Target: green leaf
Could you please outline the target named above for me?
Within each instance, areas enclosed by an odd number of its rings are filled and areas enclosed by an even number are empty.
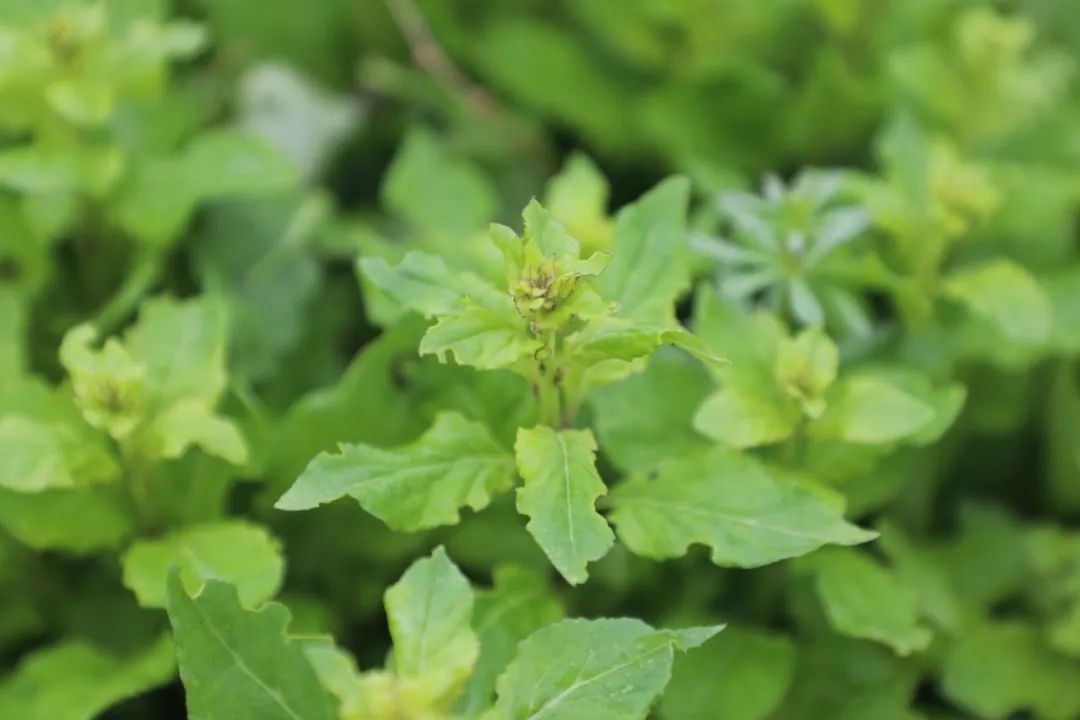
[[[145,365],[148,385],[157,408],[162,409],[176,401],[201,399],[213,405],[224,389],[227,381],[225,361],[227,330],[225,308],[216,298],[204,297],[187,300],[178,300],[168,297],[158,297],[142,302],[137,322],[125,336],[125,345],[135,357]]]
[[[23,373],[26,361],[24,342],[27,321],[25,309],[16,293],[5,286],[0,285],[0,392]]]
[[[467,302],[455,313],[444,316],[427,331],[420,343],[419,350],[421,355],[435,354],[441,362],[445,362],[447,354],[452,354],[456,363],[483,369],[497,369],[511,366],[519,360],[532,355],[541,347],[541,343],[528,335],[524,320],[515,312],[509,296],[505,296],[505,301],[493,307]]]
[[[722,707],[724,720],[765,720],[781,703],[794,675],[796,656],[795,645],[788,637],[751,628],[727,627],[723,633],[712,639],[693,652],[675,659],[672,677],[660,703],[660,716],[672,720],[708,717]]]
[[[0,488],[0,525],[21,542],[38,550],[62,550],[79,553],[116,548],[133,533],[135,524],[128,498],[120,484],[109,484],[53,489],[31,494],[16,492]]]
[[[297,168],[279,151],[263,139],[236,130],[219,130],[200,134],[180,153],[172,157],[154,158],[136,167],[132,178],[125,183],[115,202],[116,219],[123,229],[145,242],[157,245],[169,243],[182,231],[198,204],[209,199],[256,195],[282,191],[294,185],[298,176]]]
[[[428,698],[441,707],[450,707],[466,683],[479,654],[479,641],[471,626],[473,607],[473,593],[468,581],[440,547],[428,558],[415,562],[396,584],[385,593],[385,602],[394,649],[393,668],[399,679],[421,683]]]
[[[220,521],[178,530],[161,538],[137,540],[121,557],[124,585],[133,591],[143,607],[165,608],[167,582],[172,568],[179,568],[184,587],[191,593],[198,593],[206,580],[224,581],[235,585],[241,604],[247,607],[256,607],[276,594],[283,579],[284,563],[278,542],[262,527],[242,521]]]
[[[919,433],[933,421],[937,414],[933,407],[880,377],[867,373],[841,378],[827,395],[827,406],[823,414],[809,424],[808,433],[816,439],[856,443],[875,444],[894,442]]]
[[[706,436],[735,448],[747,448],[779,442],[791,436],[800,420],[797,409],[784,404],[781,398],[777,397],[771,403],[768,395],[761,396],[745,384],[732,383],[709,396],[696,412],[693,423],[696,430]]]
[[[460,239],[469,233],[482,229],[495,213],[497,197],[491,181],[466,159],[456,157],[431,132],[418,128],[412,128],[402,142],[381,186],[381,197],[386,208],[413,223],[422,231],[453,239]]]
[[[168,581],[167,608],[176,643],[180,675],[185,687],[189,716],[211,720],[330,720],[336,716],[331,698],[321,685],[304,652],[302,643],[285,635],[290,613],[283,606],[271,602],[255,613],[244,610],[232,585],[216,581],[207,581],[201,593],[194,597],[187,595],[178,572],[172,572]]]
[[[866,555],[854,550],[829,549],[809,559],[815,571],[817,591],[831,625],[838,632],[852,637],[873,640],[884,643],[901,655],[925,649],[933,638],[931,632],[920,624],[918,595],[897,573],[883,567]]]
[[[24,720],[92,720],[114,705],[169,683],[173,679],[176,667],[172,642],[166,635],[151,646],[137,653],[118,655],[82,640],[66,640],[28,655],[7,677],[0,681],[0,717]]]
[[[366,510],[397,530],[415,530],[456,523],[460,520],[459,509],[464,506],[479,510],[487,506],[493,495],[512,487],[514,476],[514,457],[496,442],[482,424],[470,421],[455,413],[441,413],[427,432],[412,444],[392,449],[383,449],[365,445],[343,445],[337,454],[320,453],[308,466],[285,495],[278,500],[276,507],[283,510],[308,510],[346,495],[354,497]]]
[[[26,380],[17,383],[0,396],[0,487],[25,493],[110,483],[119,478],[120,470],[108,446],[106,437],[86,424],[66,394],[32,380]]]
[[[611,251],[615,223],[609,219],[606,211],[609,194],[608,182],[589,158],[583,154],[575,153],[569,156],[560,172],[550,180],[545,190],[544,203],[554,218],[566,227],[570,234],[581,242],[583,253],[587,255],[597,251]]]
[[[957,639],[945,658],[941,677],[944,694],[959,706],[980,717],[1004,720],[1028,709],[1034,710],[1037,717],[1047,720],[1068,720],[1080,714],[1080,673],[1075,662],[1054,652],[1045,645],[1036,628],[1020,620],[994,623],[982,623],[966,629]]]
[[[494,588],[478,592],[472,622],[480,642],[480,654],[458,711],[469,713],[477,713],[490,706],[497,678],[513,659],[518,644],[532,633],[547,625],[561,620],[565,614],[561,601],[553,594],[545,577],[538,572],[515,566],[501,566],[494,570]]]
[[[180,458],[190,445],[196,445],[208,454],[221,458],[235,465],[244,465],[248,460],[248,446],[239,429],[232,421],[215,414],[205,402],[196,399],[178,401],[156,417],[147,429],[156,439],[155,456],[168,459]]]
[[[707,375],[699,365],[676,353],[661,350],[651,358],[643,373],[629,377],[618,384],[595,389],[589,397],[595,432],[606,454],[621,470],[630,471],[653,467],[662,460],[687,454],[705,447],[706,441],[692,427],[691,420],[701,397],[708,392],[710,385]]]
[[[670,678],[674,648],[689,649],[700,644],[723,628],[717,627],[677,631],[655,630],[639,620],[629,619],[579,620],[562,621],[535,632],[518,646],[517,656],[497,682],[498,696],[495,710],[508,720],[580,720],[584,718],[603,718],[607,720],[643,720]]]
[[[418,251],[409,251],[398,265],[392,266],[381,258],[363,258],[359,260],[359,267],[364,276],[377,288],[401,306],[414,310],[429,318],[450,314],[460,309],[462,296],[486,297],[498,294],[498,290],[471,273],[450,269],[441,257]]]
[[[717,449],[710,452],[661,465],[654,479],[639,477],[622,484],[611,493],[612,518],[621,540],[636,554],[658,559],[682,556],[693,542],[709,545],[713,562],[721,566],[755,567],[802,555],[828,544],[854,545],[873,539],[875,534],[845,522],[837,508],[818,494],[752,458]]]
[[[1021,345],[1037,345],[1046,339],[1051,329],[1052,309],[1046,293],[1032,275],[1020,265],[1005,259],[999,259],[953,273],[946,281],[945,288],[948,295],[967,306],[973,313],[991,322],[1006,339]]]
[[[674,322],[674,302],[689,288],[689,274],[686,256],[686,234],[685,219],[689,195],[689,182],[684,178],[672,178],[661,183],[636,202],[623,208],[617,216],[613,246],[614,257],[599,281],[603,297],[618,302],[620,315],[643,322],[666,324]]]
[[[585,565],[604,556],[613,544],[614,536],[606,521],[595,509],[596,499],[608,492],[595,467],[596,442],[590,430],[554,430],[544,425],[529,429],[519,428],[515,449],[518,469],[525,483],[518,489],[517,509],[530,518],[527,528],[564,578],[572,584],[583,583],[588,575]]]

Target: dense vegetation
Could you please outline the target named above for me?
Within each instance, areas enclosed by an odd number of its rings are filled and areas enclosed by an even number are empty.
[[[931,720],[1080,718],[1080,10],[1071,0],[543,0],[306,0],[0,0],[0,719],[195,718],[202,720]]]

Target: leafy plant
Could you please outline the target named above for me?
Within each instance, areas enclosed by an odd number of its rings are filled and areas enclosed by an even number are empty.
[[[406,720],[992,720],[1080,718],[1080,302],[1080,162],[1076,11],[1071,2],[646,0],[476,3],[463,0],[310,1],[302,7],[254,0],[0,0],[0,719],[73,720],[144,718]]]

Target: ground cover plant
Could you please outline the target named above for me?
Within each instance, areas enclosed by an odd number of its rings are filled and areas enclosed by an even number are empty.
[[[0,0],[0,719],[386,720],[1071,720],[1080,717],[1080,14],[1069,0],[779,0],[509,0],[312,0],[302,5],[233,0]]]

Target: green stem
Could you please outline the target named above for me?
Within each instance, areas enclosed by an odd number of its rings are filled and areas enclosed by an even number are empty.
[[[163,264],[164,254],[156,249],[140,253],[131,272],[127,277],[124,283],[95,316],[92,322],[101,334],[109,334],[114,330],[133,312],[135,307],[157,279]]]
[[[557,354],[557,331],[552,330],[545,333],[544,344],[544,350],[548,353],[539,366],[535,383],[539,407],[540,422],[551,427],[559,427],[563,425],[562,402]]]
[[[140,529],[145,533],[151,533],[159,527],[160,519],[154,499],[149,476],[146,471],[146,464],[145,460],[135,447],[132,438],[126,438],[120,445],[124,474],[127,490],[132,502]]]

